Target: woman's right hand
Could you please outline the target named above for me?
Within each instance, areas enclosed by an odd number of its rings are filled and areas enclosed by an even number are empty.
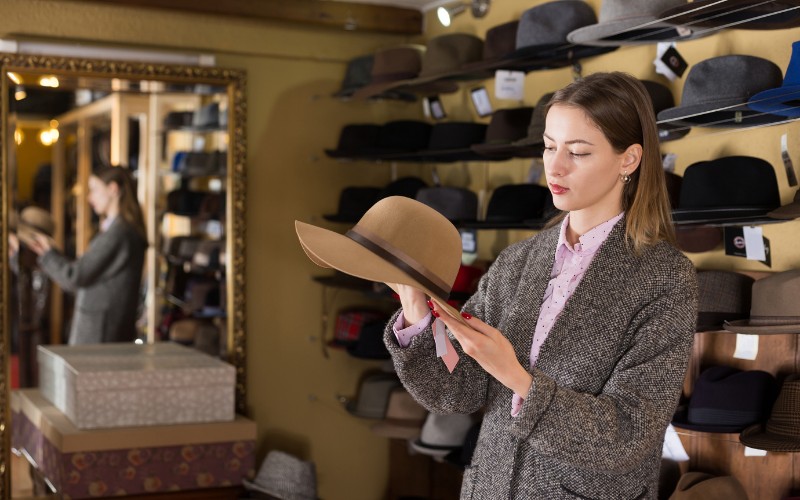
[[[392,284],[393,288],[397,291],[402,305],[405,327],[413,325],[417,323],[426,317],[430,313],[430,309],[427,303],[428,299],[424,292],[412,286],[400,284]]]

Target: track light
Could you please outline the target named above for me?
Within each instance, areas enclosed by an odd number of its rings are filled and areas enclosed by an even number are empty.
[[[490,0],[473,0],[469,3],[465,2],[456,2],[444,5],[437,8],[437,16],[441,24],[446,27],[450,26],[452,19],[466,10],[469,4],[473,17],[478,18],[484,17],[488,13]]]

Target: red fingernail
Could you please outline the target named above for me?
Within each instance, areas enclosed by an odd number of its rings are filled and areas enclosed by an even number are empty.
[[[472,316],[466,312],[462,312],[461,314],[463,318],[467,319],[468,320],[472,318]]]
[[[434,305],[432,301],[428,299],[427,304],[428,305],[430,309],[434,309]]]
[[[440,317],[440,315],[437,311],[433,310],[431,310],[431,312],[436,318]]]

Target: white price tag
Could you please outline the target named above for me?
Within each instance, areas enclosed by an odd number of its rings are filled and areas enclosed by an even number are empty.
[[[495,96],[497,99],[520,100],[524,99],[524,87],[525,73],[521,71],[501,70],[497,70],[495,76]]]
[[[671,423],[667,428],[662,450],[662,458],[668,459],[679,462],[684,461],[688,461],[689,457],[684,448],[677,433]]]
[[[758,335],[736,334],[736,345],[733,357],[738,359],[755,360],[757,356],[759,339]]]
[[[745,243],[746,259],[751,260],[764,261],[766,258],[765,248],[763,238],[763,232],[761,226],[743,226],[743,232]]]
[[[767,451],[766,450],[756,449],[745,446],[744,455],[744,456],[749,457],[762,457],[767,455]]]

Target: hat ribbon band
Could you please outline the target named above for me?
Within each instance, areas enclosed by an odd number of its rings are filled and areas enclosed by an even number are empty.
[[[754,326],[759,325],[792,325],[800,323],[800,316],[753,316],[751,315],[749,323]]]
[[[432,291],[438,297],[446,299],[449,295],[449,288],[433,273],[423,265],[402,251],[372,232],[357,225],[345,233],[347,237],[374,253],[389,263],[401,269],[417,281]]]

